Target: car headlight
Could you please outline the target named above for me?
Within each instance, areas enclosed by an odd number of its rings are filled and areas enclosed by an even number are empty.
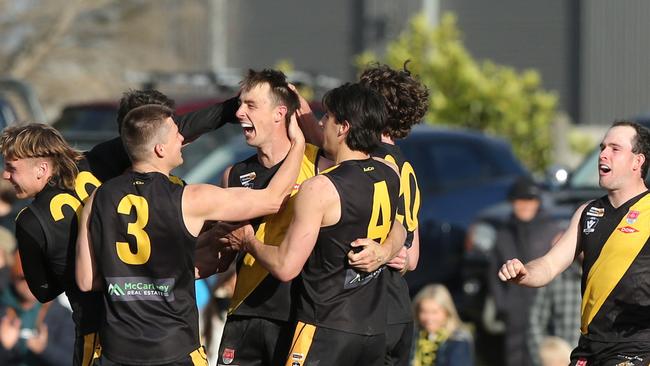
[[[496,229],[491,225],[485,222],[479,222],[472,225],[468,231],[468,238],[467,242],[468,246],[468,250],[479,250],[485,252],[491,251],[495,244],[496,236]]]

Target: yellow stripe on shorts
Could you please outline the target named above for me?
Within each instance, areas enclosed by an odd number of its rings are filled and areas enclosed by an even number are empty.
[[[291,349],[287,360],[284,366],[302,366],[306,360],[310,347],[311,347],[316,329],[316,326],[310,324],[306,324],[302,322],[298,322],[295,330]]]

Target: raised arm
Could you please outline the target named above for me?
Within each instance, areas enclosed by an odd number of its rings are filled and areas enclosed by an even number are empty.
[[[183,211],[188,229],[193,233],[198,233],[203,224],[203,220],[240,221],[275,213],[279,210],[286,197],[290,194],[295,184],[304,153],[305,143],[304,138],[297,125],[297,123],[293,117],[289,130],[289,135],[292,145],[283,163],[266,188],[261,190],[237,187],[231,188],[222,188],[208,184],[188,185],[183,196]]]
[[[80,218],[76,246],[76,261],[75,276],[78,287],[82,291],[89,291],[101,288],[100,278],[97,272],[96,262],[89,231],[90,219],[95,193],[93,193],[88,199],[84,207]]]
[[[582,204],[575,212],[567,229],[561,236],[556,244],[542,257],[533,260],[523,265],[519,259],[515,258],[507,261],[501,267],[498,273],[499,278],[503,281],[509,281],[527,287],[538,287],[545,286],[572,263],[578,251],[578,237],[579,221],[586,204]]]
[[[220,103],[216,103],[211,106],[192,112],[187,113],[179,116],[175,116],[174,119],[178,126],[180,132],[188,143],[205,133],[219,128],[227,123],[237,121],[235,114],[239,105],[239,101],[237,95]]]
[[[312,110],[309,104],[298,92],[295,86],[289,83],[289,88],[296,92],[299,98],[300,104],[300,108],[296,111],[299,127],[304,133],[306,142],[318,147],[322,147],[323,141],[323,130]]]

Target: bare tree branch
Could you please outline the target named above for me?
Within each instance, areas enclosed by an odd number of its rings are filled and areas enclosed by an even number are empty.
[[[25,51],[20,53],[14,57],[8,68],[8,74],[18,78],[25,78],[35,67],[39,65],[49,52],[65,35],[73,23],[76,17],[82,9],[82,5],[85,0],[73,0],[67,2],[62,8],[60,15],[55,18],[52,26],[48,32],[46,32],[44,38],[33,42],[25,48]]]

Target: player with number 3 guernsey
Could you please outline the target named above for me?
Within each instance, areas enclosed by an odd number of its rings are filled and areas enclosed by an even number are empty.
[[[289,129],[292,146],[286,159],[267,188],[260,190],[241,188],[222,188],[207,184],[187,185],[170,178],[169,172],[183,162],[181,151],[183,139],[172,119],[172,110],[160,105],[146,105],[134,109],[126,115],[122,127],[121,136],[132,163],[132,170],[108,181],[98,188],[83,210],[77,242],[76,273],[77,284],[82,291],[102,290],[105,314],[99,330],[103,355],[112,362],[128,365],[207,365],[206,355],[200,344],[194,282],[196,272],[194,254],[197,237],[206,220],[241,221],[277,212],[296,179],[304,150],[304,140],[294,119]]]

